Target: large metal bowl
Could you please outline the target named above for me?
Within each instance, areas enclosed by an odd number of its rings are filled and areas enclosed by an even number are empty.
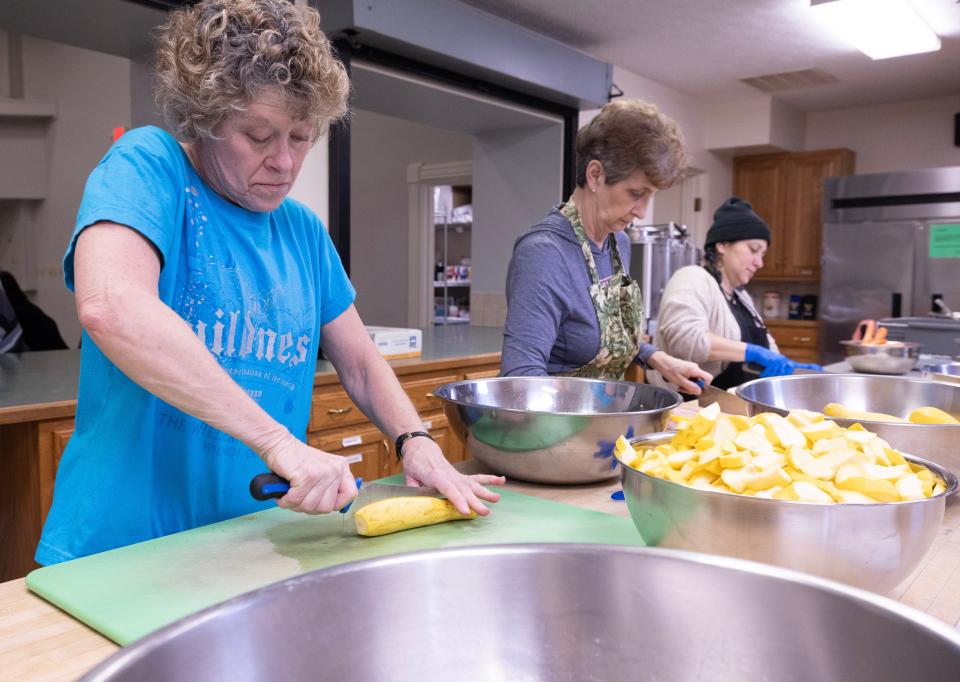
[[[836,402],[856,410],[878,412],[906,418],[913,409],[923,406],[936,407],[960,418],[960,387],[911,377],[871,376],[852,374],[812,374],[764,378],[741,384],[735,393],[748,403],[748,411],[751,415],[763,412],[785,414],[793,408],[821,412],[827,403]],[[845,428],[859,422],[901,451],[932,460],[960,475],[960,425],[933,425],[830,418]]]
[[[120,650],[82,679],[89,682],[195,680],[349,680],[357,682],[523,681],[658,680],[817,682],[955,680],[960,666],[960,634],[950,626],[886,598],[816,578],[753,563],[704,555],[639,548],[551,544],[462,548],[394,556],[325,569],[259,589],[182,620]]]
[[[837,580],[872,591],[885,592],[896,586],[914,571],[932,544],[944,518],[946,498],[957,490],[957,479],[951,472],[925,459],[908,457],[930,468],[945,481],[948,491],[938,496],[914,502],[862,504],[823,504],[776,500],[695,488],[648,475],[628,466],[621,466],[624,492],[630,514],[646,545],[689,550],[758,561]],[[636,447],[652,447],[669,441],[674,433],[659,433],[637,438]]]
[[[631,437],[663,429],[669,412],[683,402],[678,393],[667,389],[623,381],[611,381],[565,377],[501,377],[449,383],[436,389],[435,394],[442,399],[444,411],[452,428],[472,456],[498,473],[522,480],[544,483],[589,483],[617,477],[618,463],[613,454],[615,439],[621,435]]]
[[[847,362],[855,371],[872,374],[897,375],[905,374],[916,366],[919,356],[920,344],[911,342],[901,342],[882,344],[863,344],[858,341],[843,340],[839,343],[845,347],[845,358]]]
[[[923,374],[924,378],[934,381],[938,381],[956,384],[960,385],[960,362],[955,361],[948,363],[944,363],[923,367]]]

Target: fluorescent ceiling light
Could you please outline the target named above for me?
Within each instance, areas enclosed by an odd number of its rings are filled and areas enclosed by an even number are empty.
[[[940,50],[941,40],[922,20],[905,0],[811,0],[811,6],[820,17],[870,58],[876,60],[905,55]]]

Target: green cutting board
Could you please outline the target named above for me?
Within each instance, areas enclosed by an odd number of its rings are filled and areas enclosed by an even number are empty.
[[[167,624],[232,597],[296,575],[337,564],[412,551],[460,546],[508,543],[554,542],[642,545],[642,539],[629,519],[507,491],[503,492],[491,515],[470,521],[445,523],[374,538],[364,538],[346,532],[341,514],[308,516],[276,508],[32,571],[25,580],[29,589],[123,646]]]

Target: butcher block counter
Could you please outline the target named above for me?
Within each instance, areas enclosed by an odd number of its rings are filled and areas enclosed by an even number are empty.
[[[4,680],[73,680],[119,649],[117,645],[40,598],[28,592],[23,578],[0,584],[0,670],[4,670]],[[960,626],[960,531],[960,503],[948,505],[942,530],[918,571],[888,596],[927,613],[956,627]],[[611,494],[620,488],[618,481],[583,486],[549,486],[508,481],[505,489],[584,508],[621,516],[629,515],[625,503],[611,500]],[[484,469],[471,460],[458,464],[458,468],[467,472],[478,472]]]

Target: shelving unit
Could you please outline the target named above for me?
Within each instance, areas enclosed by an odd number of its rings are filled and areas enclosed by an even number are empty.
[[[436,266],[434,272],[434,312],[433,321],[434,325],[466,324],[470,322],[469,312],[471,283],[469,266],[463,263],[469,263],[471,222],[452,221],[448,212],[435,205],[434,221]],[[451,204],[453,208],[469,204],[471,199],[470,187],[452,187],[453,200]]]

